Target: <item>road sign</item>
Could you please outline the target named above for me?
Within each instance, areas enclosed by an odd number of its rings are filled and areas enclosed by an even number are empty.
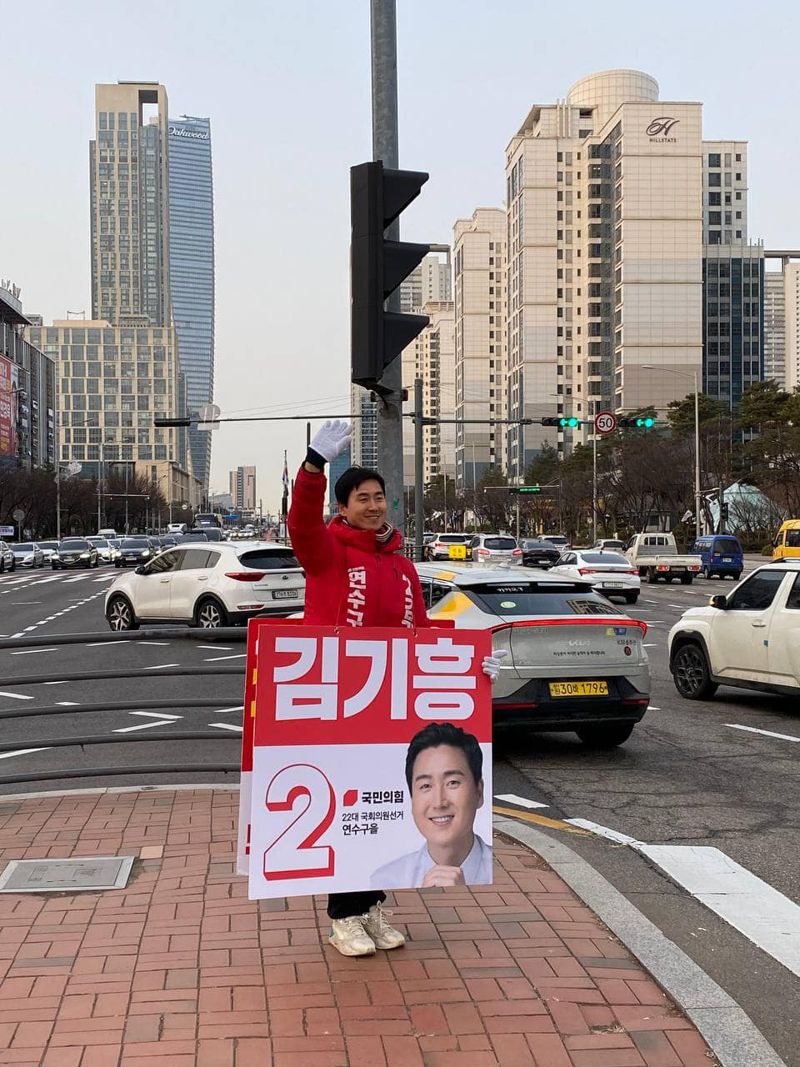
[[[26,515],[25,511],[19,508],[15,508],[12,513],[12,516],[15,522],[20,523],[24,519]]]
[[[594,426],[596,433],[607,435],[615,431],[617,427],[617,418],[612,412],[602,411],[595,416],[594,422]]]

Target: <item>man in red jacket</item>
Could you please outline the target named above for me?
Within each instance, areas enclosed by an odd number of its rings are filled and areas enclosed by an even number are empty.
[[[420,583],[414,564],[400,553],[403,536],[388,523],[384,480],[377,471],[352,466],[336,481],[335,490],[339,513],[327,526],[323,518],[326,483],[323,465],[345,451],[351,440],[351,428],[345,421],[326,422],[311,441],[306,458],[295,479],[288,523],[293,551],[306,572],[304,621],[314,625],[423,627],[429,624]],[[332,925],[330,943],[345,956],[372,955],[377,948],[392,949],[405,944],[404,934],[388,925],[381,907],[386,894],[374,891],[330,894],[327,909]],[[493,681],[499,670],[499,659],[494,656],[484,659],[483,670]]]

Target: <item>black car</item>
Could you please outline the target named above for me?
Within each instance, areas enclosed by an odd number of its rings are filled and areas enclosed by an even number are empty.
[[[125,537],[120,540],[119,553],[114,562],[115,567],[125,567],[129,565],[137,566],[148,561],[158,552],[153,546],[151,537],[144,536]]]
[[[94,545],[84,538],[66,538],[60,542],[56,551],[51,554],[50,561],[52,569],[58,569],[70,567],[82,567],[89,568],[98,566],[99,560],[97,549]]]
[[[523,565],[530,567],[548,568],[555,565],[561,554],[558,548],[550,541],[535,539],[521,541],[523,557]]]
[[[198,531],[193,531],[180,535],[176,535],[176,540],[178,544],[193,543],[208,543],[210,539],[207,535],[207,530],[200,530]]]

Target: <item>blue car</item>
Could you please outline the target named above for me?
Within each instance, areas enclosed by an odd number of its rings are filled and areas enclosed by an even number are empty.
[[[716,534],[704,536],[696,540],[690,552],[702,558],[701,575],[706,578],[710,578],[717,574],[720,578],[731,577],[738,582],[743,570],[743,551],[740,543],[735,536],[728,534]]]

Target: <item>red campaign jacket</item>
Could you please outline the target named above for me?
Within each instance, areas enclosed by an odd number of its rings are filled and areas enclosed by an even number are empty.
[[[316,625],[423,627],[429,625],[420,582],[412,562],[400,553],[403,537],[397,530],[386,544],[377,543],[374,531],[361,530],[350,527],[337,515],[327,526],[322,517],[327,480],[323,474],[311,474],[301,467],[294,482],[292,501],[288,516],[288,528],[294,553],[306,572],[304,622]]]

